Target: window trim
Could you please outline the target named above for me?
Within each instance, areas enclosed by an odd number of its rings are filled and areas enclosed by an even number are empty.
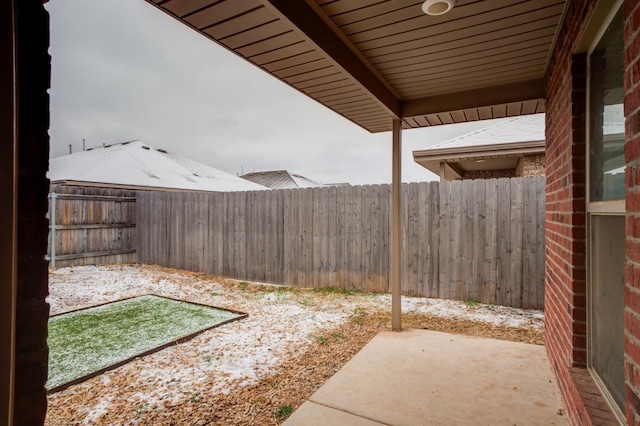
[[[591,82],[591,66],[590,57],[605,33],[611,24],[615,16],[622,6],[624,0],[617,0],[611,8],[601,24],[600,28],[596,33],[593,40],[589,46],[586,53],[586,84],[585,133],[585,147],[586,151],[585,158],[586,163],[585,172],[585,197],[586,213],[613,212],[626,213],[625,199],[601,201],[591,201],[591,164],[589,155],[591,142],[590,122],[591,122],[589,101],[591,97],[590,80]],[[609,206],[610,210],[603,210]],[[599,3],[604,3],[605,1]]]
[[[590,83],[591,79],[591,64],[590,57],[622,6],[624,0],[617,0],[604,15],[603,7],[606,6],[606,0],[600,0],[596,6],[598,15],[593,18],[589,25],[595,25],[594,20],[599,20],[600,27],[594,34],[586,52],[586,85],[585,132],[585,211],[586,219],[585,234],[587,280],[586,284],[587,290],[586,298],[587,320],[586,352],[587,358],[587,368],[615,416],[620,424],[625,424],[625,416],[623,411],[618,405],[600,377],[593,367],[593,352],[592,347],[593,337],[593,288],[592,284],[594,275],[592,258],[593,254],[592,227],[592,217],[604,215],[626,216],[626,202],[624,198],[619,200],[591,201],[591,164],[590,157],[591,133],[590,129],[591,115],[590,103],[591,95]]]

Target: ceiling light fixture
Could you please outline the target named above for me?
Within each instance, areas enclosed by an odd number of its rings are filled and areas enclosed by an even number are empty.
[[[456,0],[427,0],[423,3],[422,7],[423,13],[434,16],[442,15],[450,11],[456,4]]]

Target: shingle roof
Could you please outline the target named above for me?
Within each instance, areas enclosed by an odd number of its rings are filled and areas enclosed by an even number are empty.
[[[96,148],[51,159],[48,177],[53,182],[82,182],[124,186],[223,192],[259,190],[269,189],[264,186],[253,183],[233,175],[183,157],[140,141],[130,141]]]
[[[509,144],[523,142],[544,141],[545,137],[545,131],[544,114],[534,114],[532,115],[519,116],[501,119],[497,122],[486,127],[452,139],[424,148],[423,151],[455,148],[484,146],[486,145]]]
[[[423,151],[470,147],[478,147],[488,145],[510,144],[522,142],[545,141],[545,117],[544,113],[511,117],[498,120],[486,127],[452,139],[424,148]],[[619,105],[605,106],[604,112],[603,129],[605,135],[624,133],[624,115],[620,104]]]
[[[285,170],[279,170],[275,171],[255,172],[242,175],[241,178],[274,189],[289,189],[304,188],[321,187],[323,185],[305,177]]]

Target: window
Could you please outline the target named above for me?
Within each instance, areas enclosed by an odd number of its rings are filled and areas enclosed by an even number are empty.
[[[587,344],[589,369],[619,418],[623,418],[625,399],[624,372],[624,299],[625,226],[624,205],[625,191],[624,172],[625,168],[624,151],[624,117],[623,56],[624,46],[622,12],[620,7],[608,21],[606,28],[590,51],[588,57],[588,108],[587,112],[588,180],[587,226],[588,230],[588,339]]]
[[[589,183],[590,187],[589,202],[623,200],[625,196],[624,177],[625,162],[624,157],[624,123],[623,102],[624,98],[623,77],[623,31],[621,11],[620,9],[589,56]]]

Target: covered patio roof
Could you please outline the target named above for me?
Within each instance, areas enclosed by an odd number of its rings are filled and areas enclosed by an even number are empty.
[[[454,8],[445,14],[434,16],[422,12],[423,0],[146,0],[190,27],[370,132],[392,131],[392,156],[390,273],[392,329],[401,331],[401,266],[402,260],[401,227],[401,129],[414,128],[544,112],[544,78],[570,0],[457,0]]]
[[[391,131],[393,119],[401,119],[403,128],[414,128],[544,112],[544,91],[543,80],[568,0],[458,0],[451,12],[438,16],[425,15],[421,8],[423,0],[146,0],[163,11],[370,132]]]

